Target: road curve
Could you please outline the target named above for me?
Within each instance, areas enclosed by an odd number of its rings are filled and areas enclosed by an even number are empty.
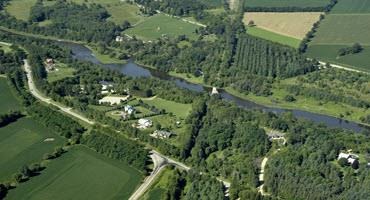
[[[43,102],[53,105],[57,107],[63,112],[74,117],[79,119],[89,124],[93,125],[95,123],[94,122],[76,112],[72,111],[72,108],[66,107],[58,104],[49,98],[45,98],[37,89],[33,80],[32,72],[31,67],[28,62],[29,61],[25,59],[24,62],[24,68],[26,72],[27,76],[29,89],[32,95],[36,98]]]

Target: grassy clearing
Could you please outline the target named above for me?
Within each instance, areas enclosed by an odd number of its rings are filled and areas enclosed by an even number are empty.
[[[245,2],[245,6],[250,7],[304,7],[323,7],[329,4],[329,0],[244,0]]]
[[[110,20],[118,25],[120,25],[126,20],[130,22],[131,24],[135,24],[140,22],[146,19],[141,13],[139,8],[135,5],[124,2],[117,0],[69,0],[71,1],[82,4],[82,3],[89,4],[94,3],[99,4],[106,8],[106,9],[112,17],[108,18]]]
[[[64,79],[65,78],[69,77],[73,77],[73,75],[74,71],[76,70],[70,67],[69,67],[63,63],[57,63],[55,67],[57,69],[48,73],[48,77],[47,78],[49,83]]]
[[[332,13],[370,13],[370,1],[366,0],[340,0],[334,7],[331,12]]]
[[[158,98],[150,99],[142,99],[143,101],[144,102],[159,109],[165,109],[168,113],[172,113],[178,117],[183,119],[187,117],[191,110],[191,104],[184,104],[166,100],[162,99],[157,97]]]
[[[192,83],[199,84],[205,85],[203,84],[205,84],[202,76],[198,77],[196,77],[193,75],[185,73],[179,73],[171,71],[170,73],[169,71],[169,75],[171,76],[180,78]]]
[[[149,190],[144,194],[143,199],[146,200],[158,200],[165,199],[165,195],[170,179],[174,177],[175,175],[175,171],[168,168],[161,172],[161,174],[157,178]]]
[[[115,52],[114,53],[114,55],[103,54],[99,52],[96,46],[92,44],[88,45],[85,45],[86,47],[90,49],[95,56],[101,63],[106,64],[110,64],[114,63],[123,64],[126,62],[123,60],[118,59],[117,57],[120,52],[118,50],[110,48],[109,51]]]
[[[9,4],[5,7],[6,11],[10,13],[10,15],[11,15],[20,20],[28,21],[30,14],[31,7],[35,5],[36,1],[37,0],[11,0]]]
[[[164,15],[165,14],[157,14],[138,24],[134,27],[124,31],[124,33],[147,41],[150,40],[154,40],[164,36],[169,37],[176,37],[180,35],[185,35],[192,39],[198,38],[195,31],[199,26],[185,22],[180,19]]]
[[[8,45],[10,44],[0,42],[0,50],[2,50],[6,53],[11,51],[11,50],[10,46],[12,45]]]
[[[338,53],[339,49],[349,46],[343,45],[310,45],[307,52],[306,51],[306,56],[314,58],[318,58],[319,60],[351,68],[358,70],[364,71],[370,73],[370,46],[365,46],[363,51],[357,54],[351,54],[339,57],[338,58]]]
[[[283,35],[282,35],[269,31],[256,27],[248,27],[247,29],[247,33],[253,36],[254,36],[274,42],[289,46],[293,47],[294,48],[298,48],[301,42],[299,39],[294,38]]]
[[[46,20],[41,22],[40,23],[39,21],[38,26],[43,27],[45,27],[52,24],[53,23],[52,20]]]
[[[305,36],[311,29],[314,23],[318,21],[321,14],[321,12],[293,12],[289,13],[279,12],[248,12],[244,14],[243,22],[247,25],[252,20],[256,26],[263,29],[282,35],[284,35],[298,39],[302,40]]]
[[[138,171],[121,162],[107,158],[83,146],[76,146],[71,149],[61,157],[49,163],[47,168],[43,171],[41,175],[33,178],[29,181],[10,191],[7,199],[56,199],[87,199],[92,200],[97,199],[127,199],[140,183],[143,174]]]
[[[60,137],[51,130],[38,123],[30,118],[22,118],[16,122],[12,123],[7,126],[0,128],[0,155],[1,159],[0,166],[0,181],[10,178],[12,174],[18,171],[23,165],[32,163],[40,161],[45,153],[49,153],[53,151],[56,146],[63,144],[65,140]],[[53,138],[56,140],[49,142],[43,142],[47,138]]]
[[[7,82],[7,79],[3,77],[0,77],[0,114],[9,112],[11,110],[19,110],[21,107],[20,103],[16,97],[12,92]]]

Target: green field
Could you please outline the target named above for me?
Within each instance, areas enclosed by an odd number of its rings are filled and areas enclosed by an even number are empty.
[[[0,165],[0,181],[10,178],[12,174],[18,171],[23,165],[32,163],[40,161],[45,153],[51,153],[55,147],[63,144],[65,140],[60,137],[51,130],[38,123],[30,118],[25,117],[15,122],[10,124],[4,127],[0,128],[0,156],[1,160]],[[43,142],[47,138],[53,138],[56,140],[48,142]]]
[[[0,50],[2,50],[6,53],[11,51],[10,45],[6,43],[0,42]]]
[[[191,104],[183,104],[175,102],[162,99],[157,97],[158,98],[150,99],[142,99],[143,101],[144,102],[159,109],[165,109],[168,113],[172,112],[175,115],[180,118],[186,118],[189,113],[190,113],[191,109]]]
[[[331,13],[346,13],[350,14],[357,13],[370,13],[370,1],[368,0],[339,0],[332,10]]]
[[[328,0],[244,0],[245,7],[323,7],[329,4],[330,1]]]
[[[306,56],[319,59],[319,60],[333,64],[341,65],[342,66],[352,68],[359,70],[370,72],[370,46],[366,46],[362,52],[357,54],[351,54],[339,57],[338,58],[338,53],[339,49],[349,46],[337,45],[310,45],[307,52],[306,51]]]
[[[141,182],[142,174],[138,171],[121,162],[107,158],[83,146],[76,146],[71,149],[65,154],[59,158],[54,160],[48,164],[47,168],[43,171],[41,175],[34,177],[29,181],[10,191],[8,195],[8,199],[26,199],[30,200],[51,199],[55,200],[74,199],[87,199],[91,200],[112,199],[128,199],[131,194]]]
[[[146,16],[145,18],[141,13],[139,9],[136,5],[131,4],[117,0],[69,0],[76,3],[83,3],[87,4],[92,3],[101,4],[108,11],[111,16],[109,19],[110,20],[119,25],[120,25],[126,20],[130,22],[131,24],[135,24],[145,20]]]
[[[287,36],[279,34],[266,30],[256,27],[247,27],[247,33],[253,36],[254,36],[268,40],[278,43],[296,48],[298,48],[301,42],[299,39],[294,38]]]
[[[0,77],[0,114],[9,112],[11,110],[19,110],[20,108],[20,103],[12,92],[7,82],[7,79],[3,77]]]
[[[33,5],[35,5],[36,1],[37,0],[11,0],[9,4],[7,5],[5,9],[13,16],[20,20],[28,21],[30,14],[30,10]]]
[[[176,37],[180,35],[187,35],[189,38],[194,39],[198,37],[195,31],[199,26],[185,22],[180,19],[164,15],[165,14],[157,14],[138,24],[134,27],[124,31],[124,33],[145,40],[153,40],[157,39],[161,37]]]
[[[174,170],[171,170],[167,168],[166,167],[156,179],[152,186],[149,189],[144,195],[143,198],[145,200],[159,200],[166,199],[165,196],[165,194],[167,190],[170,179],[174,177]]]
[[[56,69],[56,70],[49,72],[47,78],[49,83],[50,82],[54,82],[60,80],[61,80],[68,77],[72,77],[75,70],[72,68],[67,66],[63,63],[57,63],[55,67]]]

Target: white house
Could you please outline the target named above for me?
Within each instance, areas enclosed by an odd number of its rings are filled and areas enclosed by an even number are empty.
[[[339,153],[337,160],[338,158],[338,160],[342,158],[346,159],[348,163],[352,164],[351,165],[357,160],[358,160],[359,156],[355,154],[350,153],[346,153],[340,152],[342,153]]]
[[[134,107],[130,105],[126,105],[124,108],[124,112],[128,114],[129,115],[133,114],[135,112],[135,108]]]
[[[142,119],[144,118],[140,119],[139,119],[137,124],[137,128],[144,129],[151,127],[153,124],[153,122],[152,121],[148,119]]]
[[[170,138],[172,134],[171,132],[159,130],[155,130],[151,136],[157,138],[163,139],[168,138]]]
[[[125,39],[121,36],[116,36],[115,41],[118,42],[123,42],[124,40]]]

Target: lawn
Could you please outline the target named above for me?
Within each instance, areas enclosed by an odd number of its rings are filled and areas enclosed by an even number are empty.
[[[38,176],[33,178],[29,181],[10,191],[8,195],[8,199],[52,199],[56,200],[73,199],[87,199],[91,200],[110,199],[128,199],[131,194],[137,187],[140,183],[143,175],[135,169],[122,162],[105,157],[83,146],[76,146],[71,149],[61,157],[49,163],[46,169]]]
[[[89,4],[94,3],[102,5],[109,13],[112,16],[109,18],[107,18],[118,25],[120,25],[126,20],[130,22],[131,24],[135,24],[140,22],[146,19],[146,17],[144,17],[140,11],[139,7],[135,6],[137,5],[126,3],[128,2],[123,2],[119,0],[69,0],[77,3],[81,3]]]
[[[255,26],[259,28],[273,32],[278,34],[287,36],[295,38],[300,40],[304,38],[308,32],[312,29],[313,24],[318,21],[321,14],[321,12],[292,12],[288,13],[280,12],[245,12],[243,21],[247,26],[250,21],[253,21]]]
[[[157,14],[138,24],[134,27],[123,32],[131,36],[135,36],[141,39],[146,40],[153,40],[157,39],[161,37],[176,37],[180,35],[185,35],[192,39],[198,38],[195,31],[199,26],[186,22],[185,22],[178,18],[168,16],[164,14]]]
[[[0,77],[0,114],[9,112],[11,110],[20,110],[21,106],[20,103],[16,97],[12,92],[7,82],[7,79],[3,77]]]
[[[76,70],[70,67],[69,67],[63,63],[56,63],[56,67],[55,65],[56,70],[49,72],[47,78],[49,83],[64,79],[65,78],[69,77],[73,77],[73,75],[74,71]]]
[[[370,1],[368,0],[339,0],[332,10],[331,13],[346,13],[350,14],[359,13],[370,13]]]
[[[21,20],[28,21],[30,14],[31,7],[36,4],[36,0],[11,0],[9,4],[10,5],[7,5],[5,9],[13,16],[18,19]]]
[[[370,70],[370,48],[370,37],[367,36],[370,31],[370,14],[329,14],[321,23],[313,40],[309,43],[309,47],[307,52],[307,56],[318,58],[324,61],[327,61],[353,68],[360,69]],[[360,43],[365,48],[363,52],[357,54],[338,57],[338,49],[351,46],[355,43]]]
[[[330,1],[328,0],[244,0],[245,4],[245,7],[303,7],[301,8],[308,7],[323,7],[329,4]]]
[[[2,50],[6,53],[11,51],[10,45],[11,47],[11,45],[6,43],[0,42],[0,50]]]
[[[151,99],[142,99],[143,101],[144,102],[159,109],[165,109],[168,113],[172,113],[178,117],[183,119],[187,117],[191,110],[191,104],[184,104],[171,101],[170,101],[156,97],[157,98]]]
[[[289,46],[296,48],[298,48],[301,42],[301,40],[291,37],[279,34],[263,29],[256,27],[247,27],[247,33],[253,36],[254,36],[274,42]]]
[[[25,117],[20,119],[16,122],[14,122],[4,127],[0,128],[0,156],[1,160],[0,165],[0,181],[5,180],[11,177],[13,173],[17,172],[23,165],[32,163],[40,161],[45,153],[51,153],[55,147],[63,144],[65,140],[60,137],[51,130],[47,128],[30,118]],[[48,142],[43,142],[47,138],[53,138],[56,140]]]

